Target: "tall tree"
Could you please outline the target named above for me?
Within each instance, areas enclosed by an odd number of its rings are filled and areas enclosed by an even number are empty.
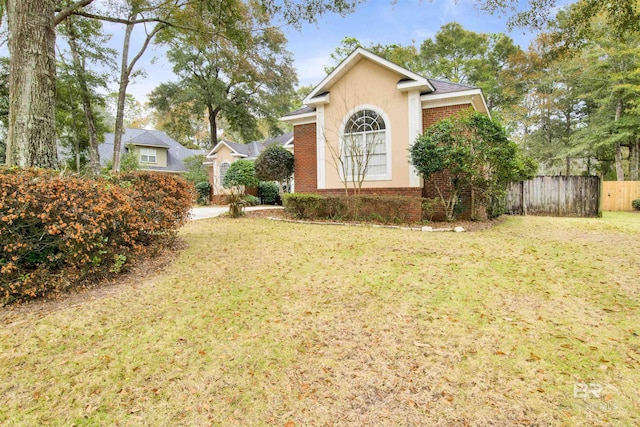
[[[6,159],[6,134],[8,126],[9,84],[9,59],[4,57],[0,57],[0,164],[4,164]]]
[[[212,147],[218,142],[219,123],[223,118],[230,130],[236,132],[247,142],[259,137],[257,118],[267,119],[271,131],[278,131],[277,118],[286,112],[294,95],[295,71],[292,65],[291,55],[285,48],[286,40],[281,30],[270,26],[270,17],[261,6],[251,3],[245,4],[238,1],[234,8],[235,12],[241,15],[237,20],[243,24],[236,26],[223,37],[216,35],[212,27],[209,32],[213,37],[196,39],[178,35],[171,43],[168,57],[174,65],[174,71],[181,80],[177,83],[163,84],[150,95],[151,105],[159,107],[168,106],[166,94],[180,100],[192,103],[195,114],[206,113],[208,120]]]
[[[61,106],[67,106],[71,109],[75,108],[74,101],[80,103],[84,118],[85,133],[88,141],[89,165],[88,172],[94,176],[100,174],[100,160],[98,146],[103,137],[105,129],[102,117],[96,113],[96,105],[104,107],[104,101],[96,91],[107,88],[106,76],[92,71],[88,68],[88,64],[94,63],[109,67],[113,65],[112,61],[116,53],[113,49],[103,47],[110,38],[102,33],[102,25],[100,21],[77,17],[69,17],[59,28],[69,47],[70,65],[64,68],[66,73],[72,72],[77,88],[77,96],[68,98],[57,104]],[[80,149],[79,141],[76,140],[75,148]],[[65,54],[60,54],[61,60],[65,61]],[[80,154],[77,150],[75,159],[79,159]],[[76,165],[79,170],[79,161],[76,160]],[[73,90],[66,94],[71,95]]]
[[[129,24],[126,19],[118,18],[114,12],[111,16],[98,16],[86,11],[86,7],[95,0],[67,0],[59,3],[54,0],[4,0],[0,5],[0,13],[6,13],[8,22],[10,62],[9,127],[7,141],[7,162],[12,165],[50,167],[55,167],[57,161],[55,129],[55,26],[73,14],[80,14],[84,16]],[[351,11],[355,2],[351,0],[287,0],[281,3],[263,0],[258,3],[282,17],[289,25],[303,21],[315,21],[321,14],[329,11],[343,13]],[[187,0],[183,2],[175,2],[176,7],[192,6],[196,9],[204,6],[221,8],[228,3],[224,0]]]

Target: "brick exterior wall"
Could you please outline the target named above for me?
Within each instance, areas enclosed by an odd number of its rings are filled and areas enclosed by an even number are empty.
[[[470,104],[464,104],[462,105],[457,105],[431,108],[423,109],[422,114],[423,131],[440,120],[454,115],[462,111],[472,108]],[[429,179],[425,181],[422,191],[422,197],[429,198],[440,198],[435,185],[436,183],[445,197],[448,197],[451,186],[451,179],[448,171],[444,171],[432,175]],[[457,216],[462,219],[470,219],[470,204],[471,196],[470,191],[466,191],[461,195],[462,201],[462,207],[463,211]],[[436,210],[432,219],[436,221],[441,221],[445,219],[444,209],[440,208]]]
[[[442,106],[444,107],[427,108],[422,110],[422,126],[423,131],[430,126],[436,123],[440,120],[444,118],[449,117],[458,113],[458,112],[466,110],[473,107],[469,104],[460,104],[462,105]]]
[[[344,195],[344,189],[317,189],[316,124],[312,123],[294,126],[294,140],[295,152],[294,159],[295,181],[295,193],[312,193],[330,195]],[[422,217],[421,197],[434,198],[439,197],[433,183],[438,182],[445,195],[450,185],[450,177],[446,171],[435,175],[426,181],[423,188],[369,188],[360,190],[362,194],[373,195],[386,195],[405,196],[415,198],[415,201],[408,202],[409,217],[411,221],[420,221]],[[472,108],[470,104],[457,105],[423,109],[422,120],[423,130],[440,120],[467,109]],[[470,194],[464,193],[462,196],[464,209],[460,217],[467,220],[470,216],[469,207]],[[444,210],[440,210],[433,216],[433,220],[444,220]]]
[[[312,193],[316,192],[317,186],[317,165],[316,142],[316,123],[310,123],[308,124],[294,126],[294,144],[295,150],[294,159],[295,191],[301,193]]]

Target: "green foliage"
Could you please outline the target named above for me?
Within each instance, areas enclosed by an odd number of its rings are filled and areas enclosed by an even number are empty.
[[[255,175],[254,163],[252,161],[241,159],[232,163],[226,173],[223,180],[223,188],[242,187],[258,187],[259,182]]]
[[[208,181],[203,181],[196,184],[195,187],[197,194],[197,203],[200,205],[210,205],[210,198],[212,186]]]
[[[280,193],[278,185],[276,183],[269,181],[261,181],[258,186],[258,193],[259,197],[263,204],[274,205],[278,204],[278,198]]]
[[[247,206],[256,206],[260,204],[260,200],[258,197],[248,194],[250,195],[245,195],[245,201]]]
[[[636,210],[640,211],[640,199],[637,199],[632,201],[632,207]]]
[[[279,27],[270,24],[270,8],[261,2],[235,2],[224,2],[212,9],[202,8],[194,18],[201,27],[199,32],[182,35],[171,40],[167,56],[174,66],[173,70],[180,80],[176,83],[165,83],[151,94],[151,105],[171,121],[174,112],[180,112],[184,126],[175,126],[183,135],[193,121],[200,119],[206,114],[209,120],[209,135],[212,144],[216,144],[218,127],[223,121],[229,131],[239,135],[241,140],[247,142],[260,138],[259,120],[266,124],[270,135],[280,128],[278,118],[289,111],[295,94],[296,75],[291,53],[286,50],[286,39]],[[221,28],[224,34],[220,36]]]
[[[191,156],[184,159],[184,163],[187,170],[184,174],[185,179],[195,185],[201,182],[208,181],[209,177],[207,169],[204,164],[206,157],[204,154],[199,154],[197,155]]]
[[[423,198],[422,203],[422,221],[432,221],[433,217],[438,213],[440,206],[440,200],[436,198]]]
[[[79,285],[86,280],[121,271],[128,261],[150,255],[174,237],[178,228],[187,221],[193,197],[189,184],[181,178],[155,173],[130,173],[111,178],[94,180],[73,175],[65,176],[53,171],[11,168],[0,168],[0,205],[4,207],[0,221],[0,304],[36,297]]]
[[[305,219],[324,219],[370,221],[388,223],[400,223],[407,222],[409,215],[409,211],[412,206],[419,208],[422,199],[402,196],[359,195],[351,196],[334,195],[324,196],[313,194],[294,193],[284,195],[284,203],[285,211],[296,218]]]
[[[136,171],[140,170],[140,165],[139,161],[138,156],[136,156],[132,149],[131,149],[121,155],[120,172],[127,172]],[[102,175],[109,175],[112,171],[113,164],[113,160],[109,159],[105,164],[105,165],[102,169]]]
[[[455,218],[455,209],[461,194],[466,189],[470,189],[473,195],[471,208],[472,218],[482,219],[482,209],[491,211],[490,216],[499,215],[497,211],[490,209],[493,204],[493,200],[503,198],[507,183],[523,179],[534,173],[535,164],[518,151],[516,144],[508,140],[505,130],[487,116],[478,113],[466,112],[453,117],[444,119],[429,128],[419,136],[410,150],[410,161],[426,180],[436,173],[446,172],[450,178],[450,184],[443,187],[435,181],[434,185],[439,195],[448,221]]]
[[[278,144],[273,144],[264,149],[255,162],[255,173],[257,178],[262,181],[272,181],[285,182],[289,180],[293,174],[294,170],[294,157],[292,153]]]

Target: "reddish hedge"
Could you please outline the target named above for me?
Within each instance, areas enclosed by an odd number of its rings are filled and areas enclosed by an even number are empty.
[[[92,277],[117,272],[133,259],[151,253],[162,242],[175,235],[176,231],[188,218],[188,213],[193,201],[191,186],[182,178],[155,173],[138,173],[122,174],[116,178],[95,180],[74,176],[66,176],[54,171],[10,168],[0,168],[0,304],[36,297],[79,284]]]
[[[297,193],[285,194],[284,203],[285,211],[296,218],[372,221],[387,223],[405,223],[409,221],[410,217],[409,207],[416,203],[420,203],[421,199],[404,196],[366,195],[345,196],[337,195],[324,195]]]

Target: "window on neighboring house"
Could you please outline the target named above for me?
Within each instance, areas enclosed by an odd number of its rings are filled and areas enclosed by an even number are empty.
[[[221,163],[220,168],[220,185],[222,185],[224,178],[230,166],[230,163],[226,161],[225,161]]]
[[[388,129],[381,114],[371,109],[363,109],[350,116],[343,129],[342,146],[341,152],[345,166],[346,179],[363,176],[368,179],[389,179],[388,166]]]
[[[140,162],[149,163],[156,163],[157,161],[157,152],[155,148],[140,148]]]

